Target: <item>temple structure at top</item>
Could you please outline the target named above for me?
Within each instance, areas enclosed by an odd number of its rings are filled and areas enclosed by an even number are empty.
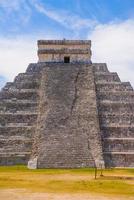
[[[63,39],[65,40],[38,40],[38,52],[39,62],[52,62],[69,63],[74,63],[78,62],[91,63],[91,41],[89,40],[67,40]]]

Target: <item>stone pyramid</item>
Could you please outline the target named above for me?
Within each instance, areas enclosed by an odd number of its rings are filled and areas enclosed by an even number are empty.
[[[25,73],[21,73],[15,78],[13,82],[8,82],[0,93],[0,165],[7,165],[26,164],[30,168],[60,168],[99,167],[134,167],[134,90],[129,82],[122,82],[116,73],[110,73],[105,63],[91,63],[91,41],[87,40],[38,40],[38,53],[39,59],[38,63],[30,64]]]

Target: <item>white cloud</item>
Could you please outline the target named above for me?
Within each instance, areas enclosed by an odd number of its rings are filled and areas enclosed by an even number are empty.
[[[118,72],[120,76],[122,81],[131,81],[134,87],[134,83],[134,43],[134,38],[133,40],[134,32],[134,20],[129,20],[122,22],[116,22],[108,24],[98,24],[90,34],[88,39],[92,39],[92,49],[93,53],[92,60],[94,62],[105,62],[108,64],[108,68],[112,71]],[[9,39],[0,37],[0,75],[5,76],[10,82],[19,72],[24,72],[30,62],[37,62],[37,54],[36,39],[57,39],[57,34],[49,32],[44,38],[44,34],[39,34],[34,37],[30,35],[16,38],[12,39],[12,38]],[[59,39],[63,37],[63,33],[58,37]]]
[[[18,38],[12,39],[0,38],[0,75],[4,76],[5,77],[9,80],[12,81],[15,76],[16,75],[21,72],[24,72],[30,62],[37,62],[36,49],[36,41],[33,40],[35,39],[25,38]]]
[[[44,32],[36,35],[31,35],[21,36],[13,38],[6,38],[0,37],[0,78],[2,75],[3,79],[2,79],[4,82],[4,78],[9,81],[13,81],[14,77],[19,73],[24,73],[29,63],[34,63],[38,62],[37,51],[37,40],[40,39],[55,39],[62,38],[61,36],[53,33],[47,32],[46,32],[44,37]]]
[[[128,21],[120,22],[115,22],[107,24],[98,24],[89,36],[89,40],[90,38],[92,40],[92,44],[93,56],[92,58],[93,62],[105,62],[108,64],[108,68],[112,71],[118,72],[120,76],[122,81],[131,81],[134,87],[134,20],[126,20]]]

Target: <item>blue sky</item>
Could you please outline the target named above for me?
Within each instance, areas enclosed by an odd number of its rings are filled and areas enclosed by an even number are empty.
[[[33,34],[41,33],[45,35],[46,32],[58,32],[64,36],[69,37],[74,37],[74,33],[76,36],[76,32],[75,28],[77,27],[78,33],[77,37],[81,37],[86,38],[89,31],[89,28],[93,28],[96,22],[97,23],[105,24],[115,20],[120,21],[129,19],[134,17],[134,0],[11,0],[13,1],[7,0],[0,0],[0,34],[7,37],[32,33]],[[80,26],[77,23],[81,20],[83,22]],[[75,27],[75,22],[77,24]]]
[[[36,47],[36,39],[60,39],[64,38],[71,39],[92,39],[93,62],[107,62],[108,66],[111,71],[117,71],[123,81],[130,80],[134,86],[133,76],[134,70],[134,60],[133,56],[134,50],[134,0],[11,0],[0,0],[0,78],[0,84],[2,85],[7,80],[11,81],[15,75],[20,72],[24,72],[29,62],[37,62]]]

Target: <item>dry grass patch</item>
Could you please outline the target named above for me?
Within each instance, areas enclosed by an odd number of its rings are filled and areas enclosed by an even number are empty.
[[[1,191],[5,189],[25,189],[30,192],[35,193],[40,193],[75,194],[77,193],[82,194],[99,194],[112,196],[116,196],[133,197],[134,195],[134,180],[131,179],[127,180],[127,176],[128,177],[134,178],[134,169],[113,169],[104,171],[104,177],[99,176],[100,172],[98,172],[98,178],[96,181],[94,178],[94,169],[53,169],[31,170],[28,169],[24,166],[17,166],[13,167],[0,167],[0,187]],[[126,177],[126,179],[122,179],[119,177]]]

